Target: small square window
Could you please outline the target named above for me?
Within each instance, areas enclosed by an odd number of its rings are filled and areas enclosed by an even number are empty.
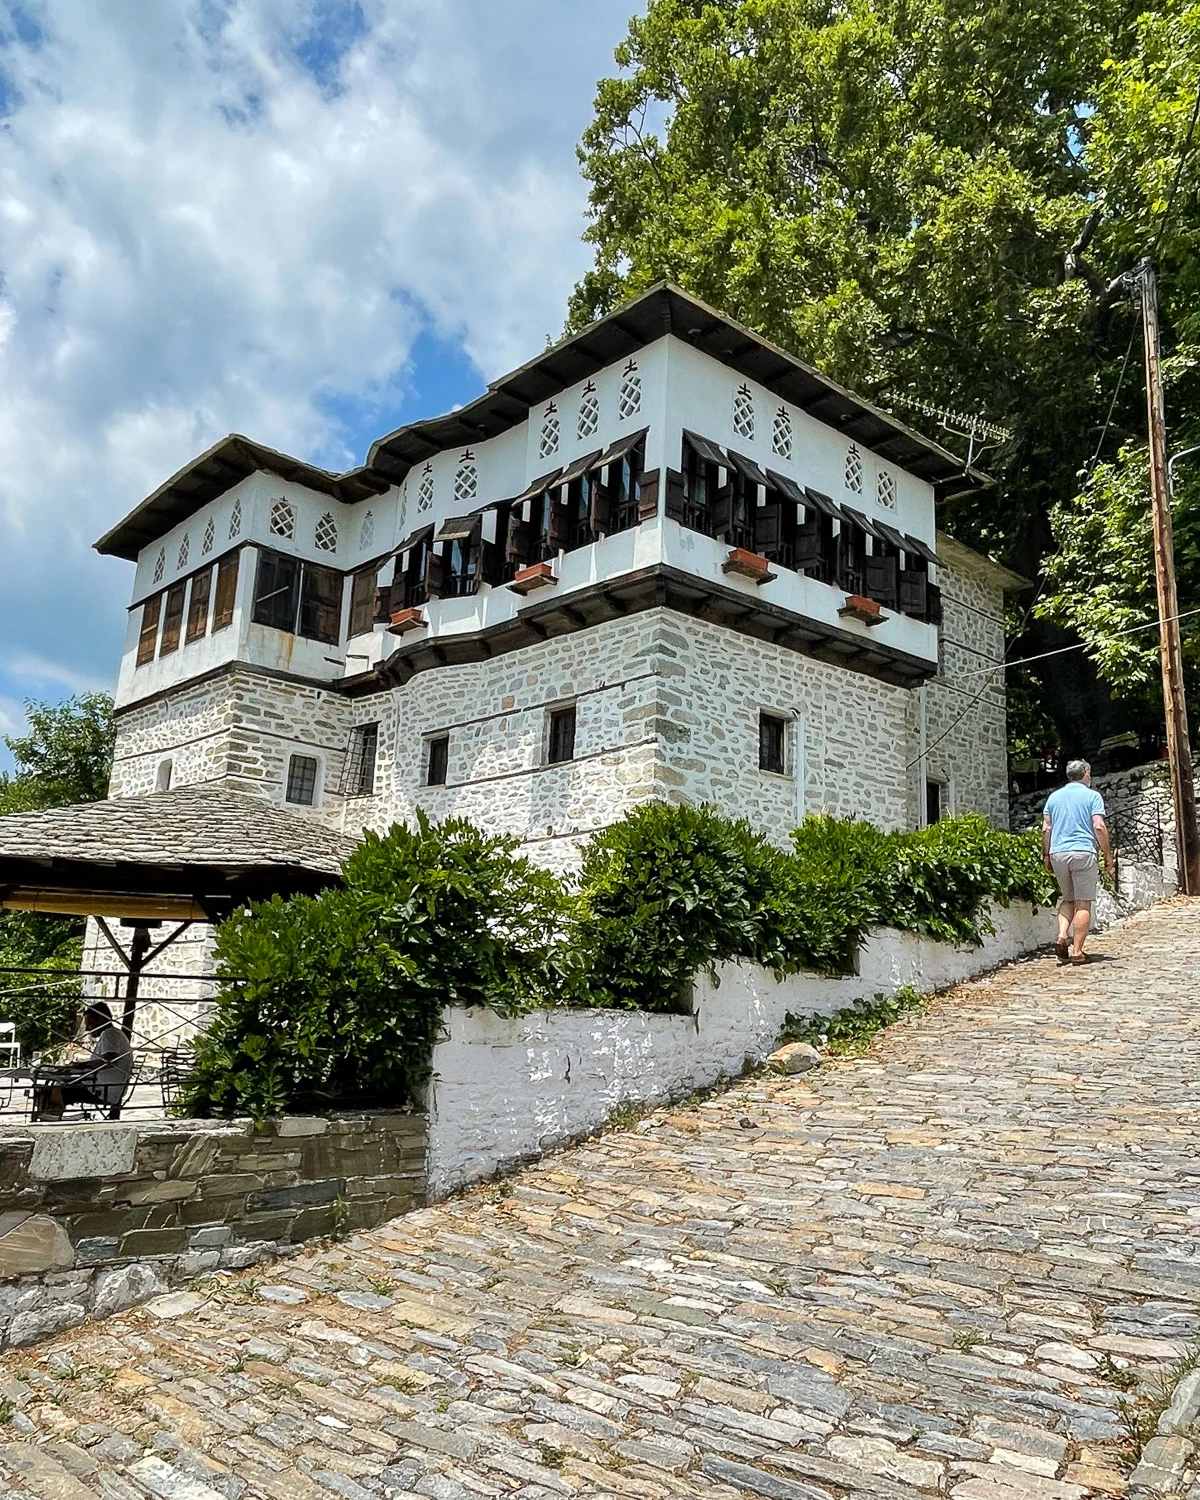
[[[547,762],[552,764],[574,760],[575,750],[576,722],[576,706],[571,706],[550,712],[549,724]]]
[[[781,775],[786,774],[786,756],[787,720],[779,716],[762,713],[759,720],[759,767],[762,771]]]
[[[428,740],[426,776],[426,786],[444,786],[447,782],[449,747],[449,735],[442,735]]]
[[[287,783],[285,795],[288,802],[300,805],[310,806],[314,804],[318,769],[318,762],[316,758],[302,755],[292,755],[289,760]]]

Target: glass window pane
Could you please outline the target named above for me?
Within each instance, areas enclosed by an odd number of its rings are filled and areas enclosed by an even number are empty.
[[[285,797],[291,803],[310,806],[314,804],[318,763],[315,758],[302,755],[292,755],[289,760],[288,775]]]
[[[255,623],[290,632],[295,631],[300,565],[297,560],[272,551],[260,551],[252,619]]]

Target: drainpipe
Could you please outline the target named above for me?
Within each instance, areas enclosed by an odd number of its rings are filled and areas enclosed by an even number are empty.
[[[924,829],[927,825],[927,810],[925,792],[925,783],[927,778],[926,757],[927,734],[926,685],[923,681],[917,690],[918,706],[918,750],[917,773],[917,829]]]

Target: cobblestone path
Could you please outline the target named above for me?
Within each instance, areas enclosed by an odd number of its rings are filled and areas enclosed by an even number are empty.
[[[1121,1491],[1130,1460],[1120,1407],[1134,1374],[1147,1389],[1200,1328],[1200,958],[1200,905],[1174,904],[1146,915],[1095,946],[1103,959],[1080,971],[1036,960],[943,998],[927,1015],[887,1033],[868,1057],[828,1065],[806,1079],[759,1078],[555,1156],[512,1179],[343,1242],[168,1299],[0,1360],[0,1493],[23,1500],[214,1500],[512,1496],[729,1497],[999,1500],[1065,1500]]]

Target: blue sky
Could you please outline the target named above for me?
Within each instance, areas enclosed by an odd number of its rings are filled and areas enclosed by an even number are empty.
[[[586,196],[574,149],[637,0],[238,0],[0,0],[0,732],[20,727],[21,700],[113,685],[131,568],[91,552],[92,541],[187,459],[231,429],[337,468],[359,461],[379,433],[466,401],[561,330],[567,292],[589,261],[581,236]]]

